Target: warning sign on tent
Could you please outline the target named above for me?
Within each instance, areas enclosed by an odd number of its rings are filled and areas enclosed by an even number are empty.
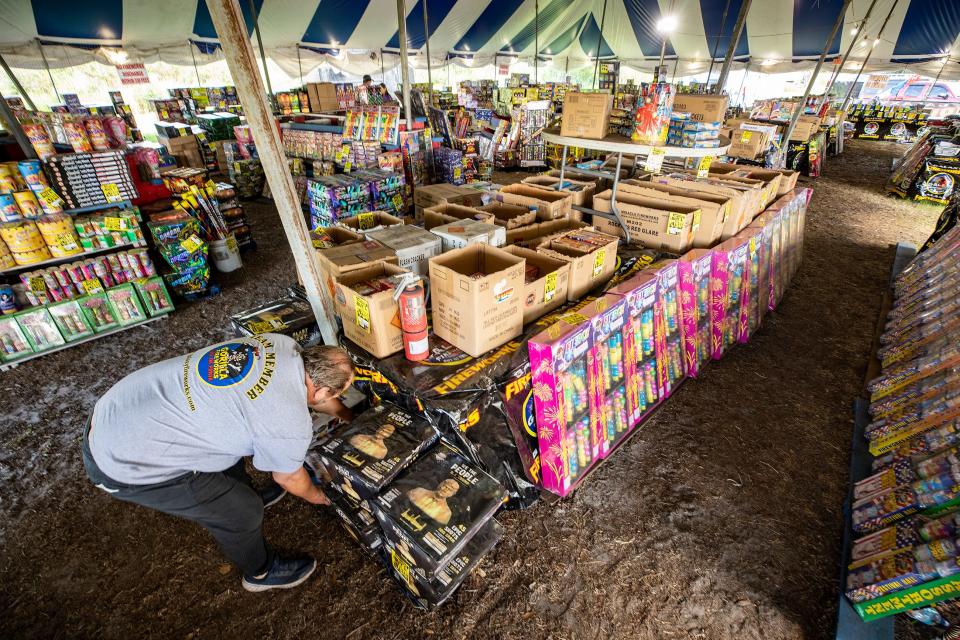
[[[149,81],[145,67],[142,63],[135,63],[133,64],[121,64],[115,65],[117,71],[122,85],[148,84]]]

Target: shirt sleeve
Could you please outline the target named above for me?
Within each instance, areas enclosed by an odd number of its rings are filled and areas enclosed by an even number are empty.
[[[255,469],[265,472],[292,473],[302,468],[311,439],[293,438],[271,438],[261,437],[254,440],[254,451],[252,462]]]

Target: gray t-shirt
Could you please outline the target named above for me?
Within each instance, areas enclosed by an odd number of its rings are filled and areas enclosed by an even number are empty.
[[[94,405],[90,446],[94,460],[104,473],[120,483],[138,485],[162,482],[192,471],[211,472],[226,470],[244,456],[253,456],[253,466],[261,471],[290,473],[300,469],[312,439],[312,423],[307,403],[304,368],[296,340],[277,334],[264,334],[252,337],[238,338],[148,366],[123,378]]]

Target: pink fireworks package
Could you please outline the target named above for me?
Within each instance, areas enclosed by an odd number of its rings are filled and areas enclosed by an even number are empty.
[[[763,313],[774,309],[776,304],[775,300],[777,269],[779,258],[779,216],[774,212],[764,212],[754,220],[749,227],[759,227],[762,231],[759,239],[762,244],[762,259],[760,269],[760,276],[761,284],[758,290],[759,300]]]
[[[746,343],[760,326],[763,316],[767,309],[763,302],[764,295],[761,291],[762,276],[766,270],[763,266],[767,258],[764,252],[763,227],[749,226],[730,239],[745,241],[748,247],[745,273],[744,294],[740,309],[738,339],[742,343]]]
[[[682,307],[682,325],[684,360],[687,373],[695,378],[710,358],[711,331],[710,314],[710,300],[711,268],[713,257],[713,251],[708,249],[693,249],[678,260]]]
[[[667,398],[687,374],[683,355],[682,318],[684,313],[691,313],[692,300],[688,299],[684,302],[681,292],[679,273],[679,264],[677,260],[663,260],[652,265],[649,269],[658,275],[658,297],[660,305],[656,320],[658,327],[656,332],[658,353],[658,379],[663,397]]]
[[[547,329],[529,340],[528,347],[531,365],[533,394],[544,488],[563,497],[573,490],[579,481],[600,456],[596,433],[591,429],[590,408],[590,358],[592,321],[581,313],[568,313]]]
[[[627,378],[624,332],[626,327],[627,301],[623,296],[608,294],[591,303],[582,310],[583,315],[590,318],[592,328],[590,358],[592,369],[590,390],[591,406],[591,427],[599,444],[599,456],[606,457],[630,430],[630,423],[626,390]]]
[[[746,292],[746,272],[749,247],[742,239],[732,238],[714,247],[711,281],[711,357],[716,360],[721,358],[729,347],[735,344],[740,333],[740,308]]]

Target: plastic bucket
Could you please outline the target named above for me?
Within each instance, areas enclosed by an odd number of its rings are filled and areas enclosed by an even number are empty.
[[[235,271],[243,266],[238,246],[233,233],[226,235],[226,238],[218,240],[211,240],[209,243],[210,254],[213,260],[214,266],[221,272],[225,273]]]

